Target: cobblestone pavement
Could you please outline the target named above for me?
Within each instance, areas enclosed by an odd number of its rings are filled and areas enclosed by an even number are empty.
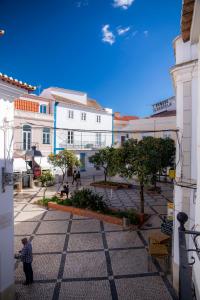
[[[106,223],[93,219],[77,216],[67,213],[44,209],[32,203],[41,197],[41,191],[28,191],[15,196],[15,251],[19,251],[21,247],[21,238],[26,236],[32,241],[34,256],[33,266],[35,283],[31,286],[22,286],[24,276],[21,263],[16,263],[16,293],[17,299],[35,300],[42,299],[74,299],[105,300],[109,299],[138,300],[161,300],[176,299],[174,291],[159,262],[152,263],[149,271],[147,248],[147,240],[149,234],[160,230],[160,223],[166,212],[167,196],[145,194],[145,210],[152,215],[146,224],[139,231],[132,231],[124,230],[119,226]],[[97,189],[97,191],[104,194],[107,201],[110,205],[121,208],[132,207],[137,208],[139,204],[138,189],[119,190],[111,194],[108,190]],[[170,198],[172,194],[171,186],[167,184],[163,188]],[[56,191],[49,189],[49,195]],[[85,186],[87,179],[83,179]]]

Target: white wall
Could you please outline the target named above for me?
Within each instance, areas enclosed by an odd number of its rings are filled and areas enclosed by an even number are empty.
[[[12,154],[13,132],[14,108],[13,99],[26,91],[4,82],[0,79],[0,146],[1,144],[0,151],[0,300],[3,296],[6,300],[13,299],[14,294],[14,290],[13,286],[14,282],[14,246],[13,242],[14,238],[13,221],[13,189],[12,185],[5,187],[5,193],[2,189],[2,168],[5,168],[6,173],[12,173]],[[4,131],[3,132],[2,128],[5,124],[5,120],[9,128]]]
[[[106,130],[111,132],[107,133],[102,133],[102,142],[107,146],[111,146],[112,142],[112,114],[108,113],[98,110],[94,110],[87,108],[81,109],[66,105],[60,102],[57,108],[57,122],[56,127],[66,129],[76,129],[89,130],[93,131],[94,130],[101,131]],[[92,132],[74,132],[74,144],[77,145],[88,143],[94,144],[96,141],[96,133]],[[61,148],[67,139],[67,131],[57,129],[57,148]],[[68,118],[68,111],[73,109],[74,115],[74,119]],[[86,111],[86,120],[81,120],[81,113]],[[101,115],[101,121],[99,124],[96,120],[97,115]]]

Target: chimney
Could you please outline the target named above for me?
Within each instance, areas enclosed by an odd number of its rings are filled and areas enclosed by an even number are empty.
[[[120,112],[115,112],[114,115],[116,117],[120,117]]]

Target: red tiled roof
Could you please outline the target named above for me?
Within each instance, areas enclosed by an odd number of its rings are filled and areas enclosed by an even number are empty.
[[[139,119],[139,117],[135,116],[116,116],[115,115],[114,120],[125,121],[127,121]]]
[[[155,114],[154,114],[150,116],[151,118],[158,117],[165,117],[176,116],[176,110],[173,110],[169,111],[165,111]]]
[[[36,89],[36,87],[23,82],[8,76],[5,74],[0,73],[0,79],[11,84],[24,89],[30,91],[32,91]]]
[[[19,97],[22,98],[36,100],[47,102],[50,102],[50,100],[46,98],[38,96],[39,95],[33,94],[25,94]]]

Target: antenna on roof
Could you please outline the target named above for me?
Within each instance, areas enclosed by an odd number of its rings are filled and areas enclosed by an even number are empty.
[[[40,94],[42,86],[43,85],[39,85],[35,87],[39,89],[38,90],[39,94]]]

